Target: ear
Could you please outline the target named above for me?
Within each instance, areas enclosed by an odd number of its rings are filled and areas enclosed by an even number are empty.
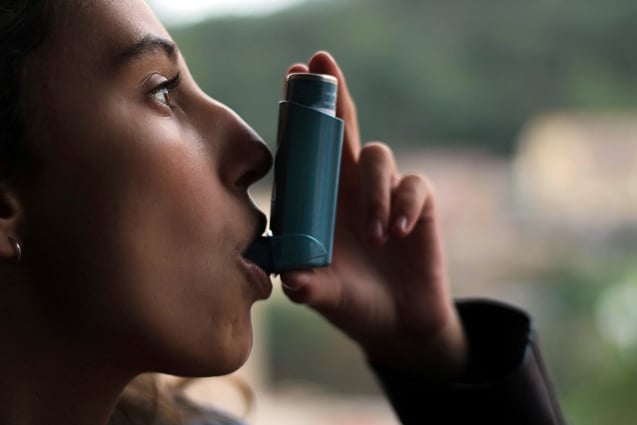
[[[22,217],[22,206],[15,190],[10,186],[4,182],[0,182],[0,262],[6,262],[15,260],[17,255],[15,243],[12,241],[20,241],[19,223]]]

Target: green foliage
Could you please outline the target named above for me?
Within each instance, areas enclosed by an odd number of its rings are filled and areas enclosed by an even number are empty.
[[[544,284],[541,296],[544,305],[542,309],[535,312],[540,338],[549,368],[554,376],[565,413],[569,419],[569,423],[588,425],[607,424],[632,425],[637,412],[634,402],[634,395],[637,391],[637,347],[633,346],[628,350],[613,343],[600,327],[599,314],[603,298],[611,291],[628,281],[637,286],[637,271],[634,264],[634,254],[623,250],[613,250],[610,246],[590,254],[584,253],[579,250],[567,261],[560,264],[549,274],[540,279]]]
[[[265,17],[215,19],[192,27],[176,28],[172,31],[190,64],[196,78],[209,94],[233,107],[270,142],[275,137],[276,109],[283,74],[288,64],[306,60],[315,50],[326,49],[333,53],[345,70],[358,105],[364,139],[382,139],[398,147],[413,144],[476,147],[504,153],[511,152],[520,127],[529,117],[546,109],[579,108],[603,109],[628,107],[637,103],[637,59],[631,42],[637,38],[637,3],[631,0],[482,0],[422,0],[340,0],[312,2],[285,12]]]
[[[361,353],[354,343],[333,327],[327,326],[324,319],[304,307],[291,304],[288,300],[277,301],[273,300],[269,304],[267,314],[267,331],[269,343],[268,358],[270,378],[274,386],[280,386],[312,383],[312,385],[333,392],[362,394],[360,393],[375,394],[380,392],[378,385],[372,376]]]

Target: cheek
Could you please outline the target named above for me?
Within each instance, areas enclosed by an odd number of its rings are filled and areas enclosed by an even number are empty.
[[[51,78],[50,90],[42,90],[47,109],[43,127],[48,130],[46,141],[39,141],[37,156],[42,158],[42,169],[27,196],[24,267],[28,268],[41,301],[43,313],[57,332],[128,358],[161,366],[166,371],[178,364],[191,364],[195,370],[217,373],[227,372],[244,360],[251,341],[249,311],[254,298],[236,262],[252,225],[247,202],[221,185],[214,159],[204,153],[196,135],[184,133],[168,119],[159,118],[144,105],[133,104],[125,99],[111,99],[109,87],[90,87],[88,79],[76,78],[87,83],[65,81],[73,90],[61,93],[61,75]]]
[[[173,373],[226,373],[244,360],[251,343],[249,312],[253,299],[237,262],[245,241],[237,236],[245,233],[249,221],[247,205],[225,187],[218,178],[213,162],[200,151],[181,142],[144,145],[147,149],[102,151],[100,155],[85,155],[75,167],[51,174],[40,199],[33,240],[35,264],[40,278],[50,280],[52,311],[63,312],[62,324],[81,328],[80,335],[100,335],[101,344],[126,350],[132,348],[126,341],[134,340],[135,353],[152,353],[154,368]],[[193,368],[188,371],[173,368],[185,364]],[[149,362],[149,358],[140,358],[140,362]],[[132,358],[134,353],[121,353]]]
[[[240,234],[241,210],[238,200],[229,193],[214,176],[206,162],[183,155],[171,155],[171,160],[163,163],[161,176],[155,176],[150,186],[140,183],[129,188],[119,220],[122,225],[116,243],[124,247],[130,255],[121,262],[123,268],[118,273],[129,281],[122,290],[122,297],[131,301],[126,310],[134,315],[127,320],[142,325],[144,334],[151,341],[161,341],[164,353],[175,353],[176,357],[192,356],[187,363],[191,366],[208,362],[216,367],[231,367],[244,360],[251,343],[251,332],[249,312],[253,300],[239,267],[238,260],[241,248],[238,238]]]
[[[156,296],[166,295],[160,299],[172,307],[186,309],[200,303],[208,303],[208,307],[222,307],[227,298],[241,295],[234,281],[238,278],[235,272],[238,248],[236,224],[232,218],[232,208],[236,201],[232,199],[206,168],[194,161],[188,161],[181,164],[164,164],[162,174],[147,185],[142,179],[130,186],[118,212],[118,228],[113,245],[126,251],[127,257],[122,259],[120,274],[132,276],[137,288],[145,292],[155,291]],[[185,163],[189,168],[184,172]],[[184,305],[177,305],[180,300]]]

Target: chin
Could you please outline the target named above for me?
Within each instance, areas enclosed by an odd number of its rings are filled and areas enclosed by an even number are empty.
[[[182,357],[172,364],[173,367],[165,368],[170,370],[162,373],[187,377],[205,377],[225,375],[235,371],[245,364],[249,357],[252,346],[252,336],[250,332],[250,337],[236,337],[230,343],[222,345],[216,345],[210,350],[208,350],[204,353],[197,353],[186,358]]]

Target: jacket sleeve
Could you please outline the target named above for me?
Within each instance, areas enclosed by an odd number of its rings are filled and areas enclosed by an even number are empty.
[[[432,384],[408,372],[390,369],[376,365],[372,366],[397,414],[403,424],[474,424],[559,425],[565,424],[549,375],[543,362],[531,320],[526,313],[496,301],[458,301],[457,306],[470,346],[470,363],[466,374],[456,382]]]

